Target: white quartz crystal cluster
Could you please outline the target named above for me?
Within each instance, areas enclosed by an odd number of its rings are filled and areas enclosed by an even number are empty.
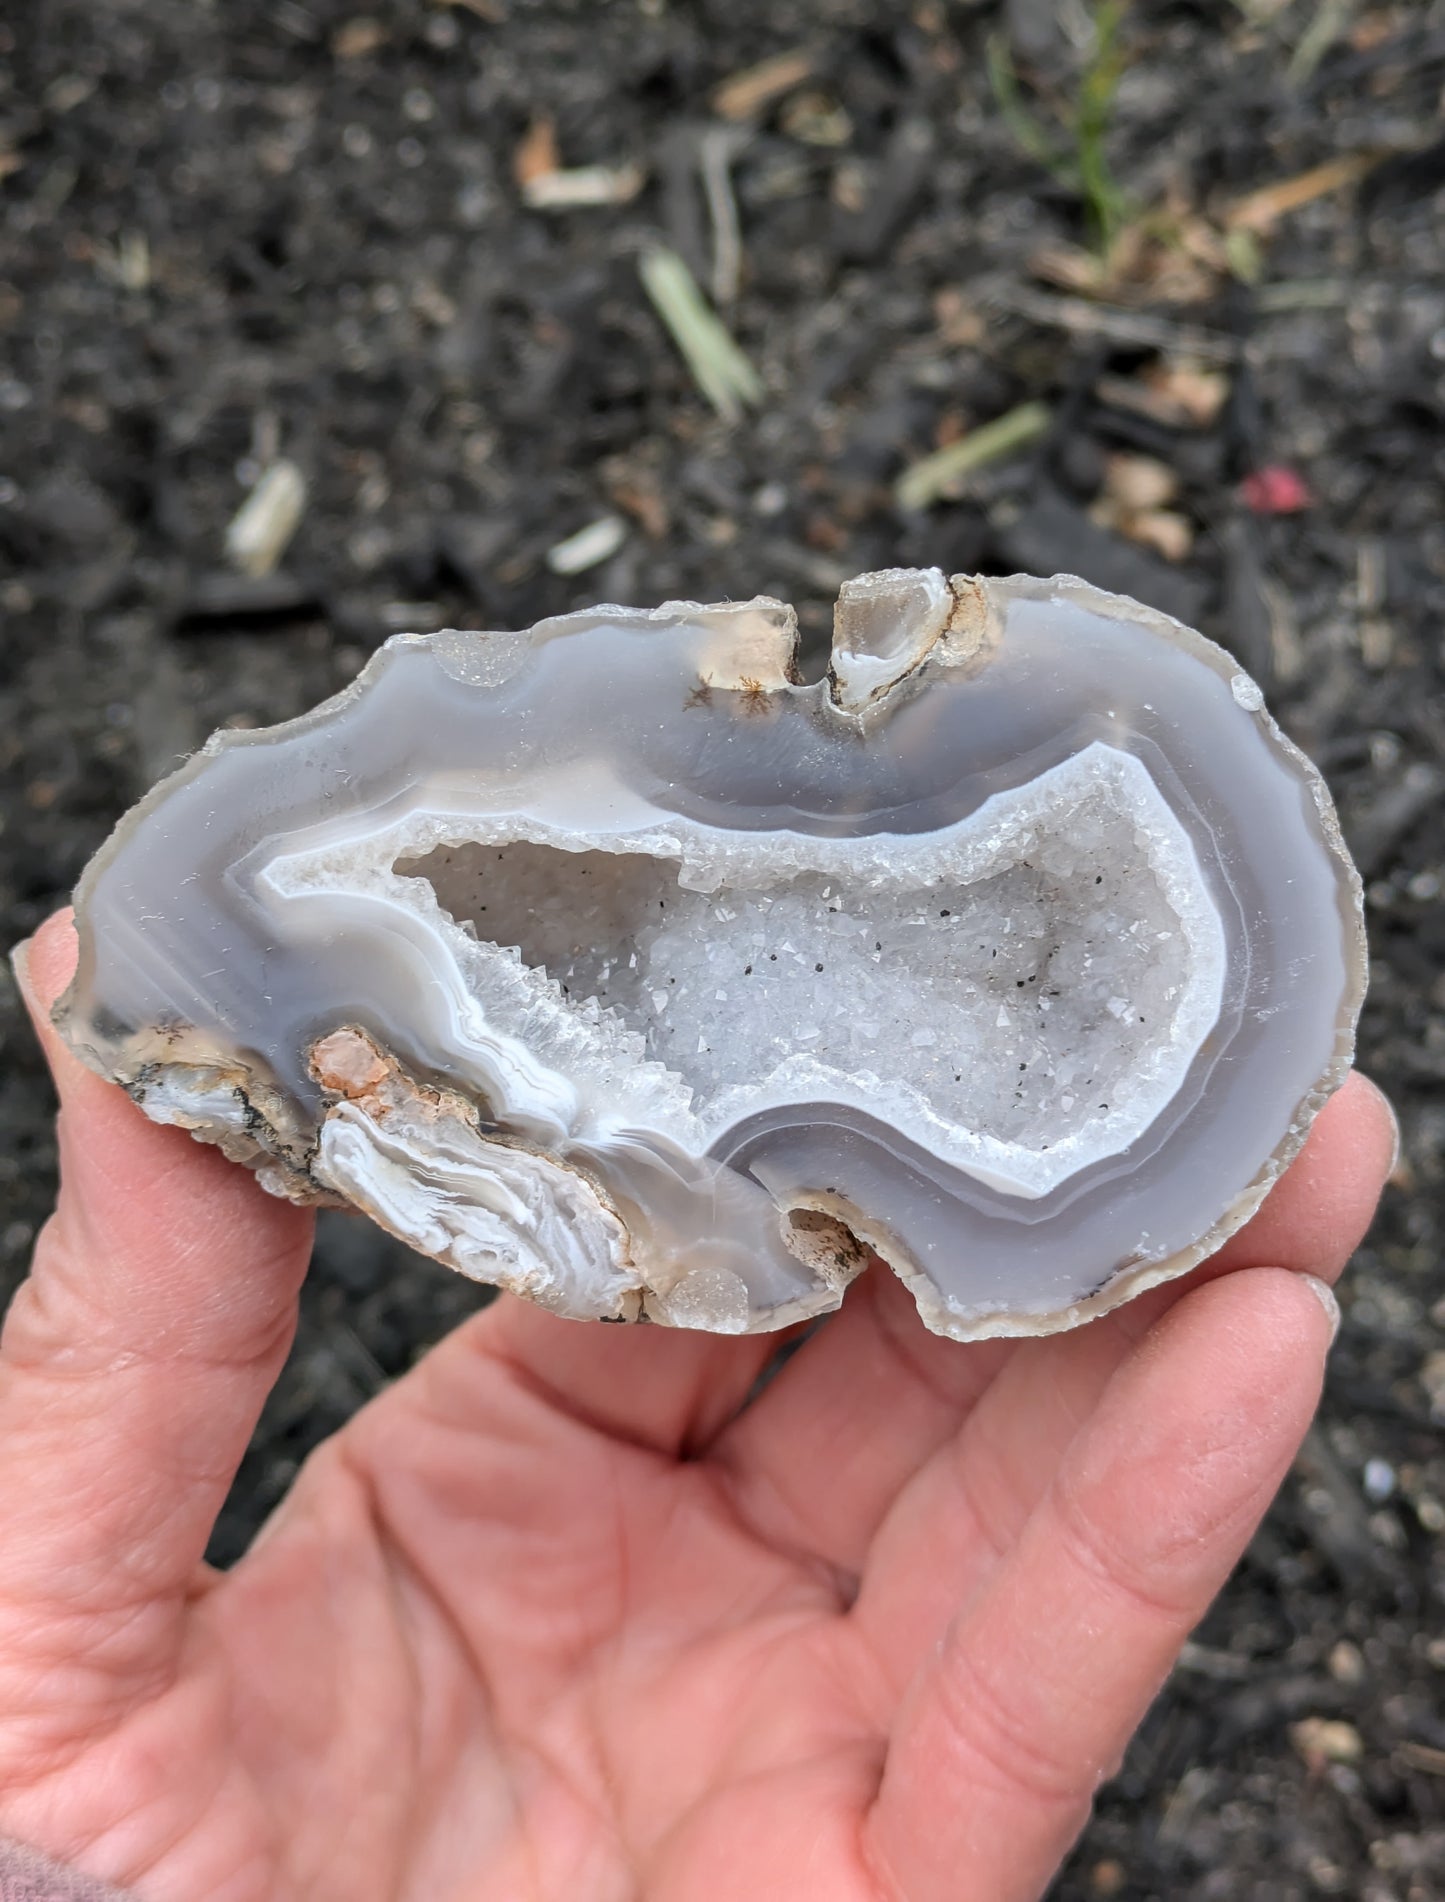
[[[74,1047],[150,1112],[221,1144],[279,1194],[349,1202],[436,1259],[569,1314],[752,1332],[828,1310],[875,1252],[908,1282],[930,1327],[963,1338],[1067,1327],[1192,1264],[1246,1219],[1346,1070],[1364,977],[1358,891],[1323,787],[1226,653],[1173,622],[1069,579],[990,581],[908,569],[861,577],[842,590],[828,679],[796,683],[793,611],[776,602],[596,609],[516,633],[397,638],[335,702],[272,732],[223,734],[122,822],[78,891],[83,963],[58,1018]]]
[[[687,874],[686,830],[669,853],[620,852],[583,835],[567,844],[448,845],[396,868],[429,886],[400,899],[425,913],[432,898],[499,963],[547,974],[547,996],[491,1010],[596,1094],[601,1118],[614,1117],[619,1071],[651,1084],[647,1106],[627,1110],[700,1152],[761,1106],[825,1099],[871,1111],[961,1169],[1019,1195],[1036,1197],[1143,1132],[1176,1092],[1219,1011],[1226,962],[1223,934],[1187,835],[1137,759],[1097,742],[951,826],[911,838],[790,841],[782,858],[773,834],[744,835],[723,859]],[[543,1018],[553,1018],[551,1041],[538,1037]]]

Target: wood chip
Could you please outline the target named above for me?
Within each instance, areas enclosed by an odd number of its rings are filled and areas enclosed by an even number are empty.
[[[1125,509],[1134,510],[1161,508],[1173,501],[1179,491],[1179,479],[1174,470],[1155,458],[1138,454],[1114,453],[1106,461],[1104,488],[1109,497]]]
[[[973,349],[979,347],[986,337],[987,328],[984,318],[974,305],[957,289],[948,287],[938,291],[933,300],[933,312],[940,342],[951,349]]]
[[[307,496],[305,479],[296,463],[280,458],[265,470],[227,528],[224,545],[226,556],[233,566],[254,578],[272,574],[295,533],[304,513]]]
[[[1357,630],[1360,649],[1365,665],[1374,672],[1388,667],[1394,655],[1394,631],[1386,614],[1387,584],[1385,549],[1382,542],[1375,538],[1367,538],[1358,545],[1356,563],[1356,603],[1358,614]]]
[[[1409,1768],[1431,1775],[1445,1778],[1445,1750],[1408,1740],[1398,1746],[1394,1756]]]
[[[512,169],[515,182],[525,190],[535,179],[560,171],[560,155],[553,122],[549,117],[541,116],[534,119],[513,152]]]
[[[1364,1756],[1364,1742],[1354,1726],[1342,1720],[1319,1717],[1307,1717],[1290,1726],[1291,1741],[1300,1757],[1313,1769],[1320,1769],[1327,1763],[1356,1763]]]
[[[609,498],[616,506],[636,520],[651,540],[662,540],[670,530],[671,519],[668,501],[660,482],[657,467],[645,459],[645,452],[640,451],[630,456],[625,454],[610,458],[603,464],[602,473]]]
[[[1197,427],[1208,427],[1217,419],[1230,393],[1231,379],[1225,372],[1186,361],[1159,361],[1143,369],[1140,380],[1174,420],[1184,420]]]
[[[824,148],[836,148],[848,144],[853,134],[852,119],[840,103],[829,95],[815,90],[800,93],[786,104],[781,115],[781,128],[788,136],[806,144]]]
[[[773,102],[806,80],[813,72],[815,61],[813,53],[805,49],[797,49],[771,57],[733,75],[719,84],[710,98],[713,110],[726,119],[737,121],[755,116]]]
[[[443,7],[450,5],[460,6],[488,24],[499,25],[504,24],[508,17],[506,9],[500,0],[434,0],[434,4]]]
[[[121,233],[114,246],[102,240],[95,247],[93,256],[97,275],[129,291],[140,292],[148,288],[151,281],[151,261],[148,240],[144,232],[132,230]]]
[[[1232,230],[1243,230],[1259,234],[1268,233],[1283,216],[1321,197],[1358,181],[1377,165],[1383,155],[1379,153],[1356,153],[1332,160],[1287,179],[1265,186],[1240,198],[1225,212],[1225,225]]]
[[[1129,515],[1120,525],[1123,532],[1141,545],[1151,548],[1168,561],[1175,563],[1185,560],[1192,551],[1194,540],[1194,527],[1189,518],[1176,511],[1161,508],[1137,511]]]
[[[1158,459],[1138,454],[1114,453],[1107,458],[1103,490],[1088,513],[1098,525],[1120,533],[1176,563],[1185,559],[1193,548],[1194,528],[1188,517],[1168,506],[1177,498],[1180,484],[1176,471]]]
[[[618,515],[609,514],[595,520],[564,540],[548,548],[545,565],[555,574],[565,576],[580,574],[610,558],[621,546],[627,535],[626,523]]]
[[[633,161],[614,167],[601,165],[543,172],[530,177],[522,184],[522,198],[528,209],[553,211],[622,205],[635,198],[645,182],[645,171]]]
[[[331,37],[331,51],[338,60],[348,61],[364,58],[385,44],[389,36],[387,28],[378,20],[365,16],[359,16],[342,24]]]

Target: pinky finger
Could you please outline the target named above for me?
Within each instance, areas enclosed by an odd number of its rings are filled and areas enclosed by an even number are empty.
[[[955,1902],[960,1894],[1017,1902],[1038,1898],[1083,1825],[1097,1787],[1110,1774],[1183,1643],[1226,1578],[1288,1469],[1316,1404],[1331,1325],[1324,1304],[1304,1278],[1276,1268],[1240,1271],[1186,1295],[1139,1343],[1076,1438],[1012,1553],[952,1627],[905,1697],[863,1843],[884,1890],[920,1902]]]

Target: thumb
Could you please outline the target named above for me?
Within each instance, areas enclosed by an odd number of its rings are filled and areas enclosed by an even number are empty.
[[[5,1587],[0,1603],[0,1708],[26,1708],[26,1685],[6,1682],[6,1672],[24,1672],[27,1650],[55,1658],[55,1628],[83,1618],[85,1668],[99,1671],[113,1696],[117,1681],[151,1672],[178,1632],[181,1610],[228,1486],[290,1344],[310,1240],[310,1215],[265,1195],[248,1173],[178,1130],[153,1126],[119,1089],[87,1071],[57,1037],[48,1013],[76,967],[77,942],[71,916],[52,917],[15,956],[18,979],[59,1092],[60,1198],[0,1333],[0,1499]],[[85,1722],[68,1675],[60,1695],[73,1723]],[[54,1671],[36,1676],[35,1695],[43,1697]]]

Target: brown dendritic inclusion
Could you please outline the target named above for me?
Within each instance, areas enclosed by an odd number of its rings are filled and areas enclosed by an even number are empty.
[[[218,1143],[279,1195],[351,1204],[434,1258],[565,1314],[750,1332],[829,1310],[874,1251],[907,1282],[929,1327],[958,1338],[1051,1331],[1086,1319],[1200,1260],[1254,1210],[1348,1066],[1365,975],[1359,893],[1322,780],[1264,712],[1260,691],[1223,650],[1162,616],[1068,578],[988,580],[901,569],[857,578],[841,591],[829,677],[797,684],[793,610],[775,601],[587,610],[516,632],[392,639],[348,690],[307,716],[269,731],[222,733],[124,819],[80,882],[81,968],[56,1017],[73,1047],[156,1117]]]

